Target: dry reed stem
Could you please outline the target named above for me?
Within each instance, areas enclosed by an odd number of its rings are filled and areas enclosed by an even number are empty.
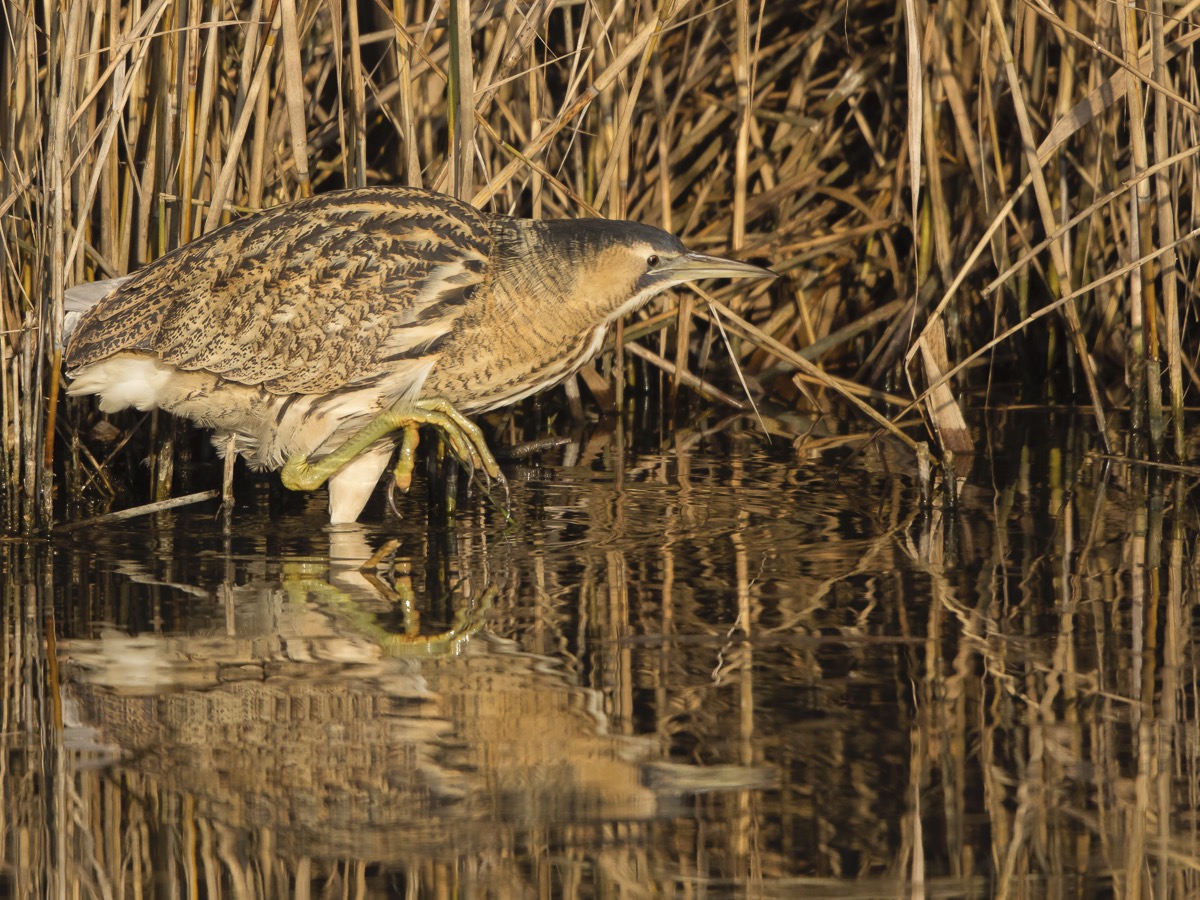
[[[1120,279],[1147,263],[1190,241],[1200,237],[1200,226],[1165,247],[1161,247],[1152,253],[1135,260],[1123,267],[1115,270],[1039,309],[993,338],[960,361],[937,381],[926,389],[926,393],[958,375],[976,360],[1041,319],[1081,296],[1085,296],[1103,285]],[[926,397],[924,393],[902,410],[901,416],[908,412]]]
[[[1173,452],[1177,458],[1183,458],[1185,453],[1183,408],[1184,404],[1179,316],[1178,286],[1176,281],[1177,255],[1173,250],[1164,254],[1160,268],[1166,333],[1165,343],[1168,359],[1170,403],[1173,425]],[[1157,236],[1160,241],[1169,244],[1175,239],[1178,213],[1173,204],[1170,182],[1165,172],[1154,178]],[[1151,56],[1155,81],[1164,82],[1167,78],[1163,0],[1151,0],[1148,19],[1151,37]],[[1155,162],[1160,163],[1170,156],[1169,147],[1170,135],[1168,98],[1159,92],[1153,96],[1154,115],[1153,140]]]

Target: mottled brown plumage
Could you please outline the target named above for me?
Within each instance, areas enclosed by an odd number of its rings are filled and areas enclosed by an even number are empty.
[[[326,194],[248,216],[174,251],[113,286],[80,319],[69,340],[65,359],[73,394],[100,393],[102,410],[158,407],[215,429],[219,447],[234,435],[236,449],[255,465],[303,473],[308,461],[326,459],[383,414],[422,407],[407,430],[414,435],[417,422],[431,422],[453,432],[459,419],[445,411],[479,412],[505,405],[561,381],[597,353],[612,322],[666,288],[692,278],[771,274],[754,266],[690,254],[675,237],[636,223],[597,220],[534,221],[487,214],[445,195],[409,188],[368,188]],[[372,440],[369,449],[338,460],[329,480],[333,520],[354,520],[391,455],[394,439]],[[461,434],[456,447],[476,463],[493,463],[481,439]]]

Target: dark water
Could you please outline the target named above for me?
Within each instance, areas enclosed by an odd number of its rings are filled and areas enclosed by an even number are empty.
[[[402,500],[399,520],[377,500],[364,527],[329,531],[321,498],[280,508],[264,490],[243,495],[228,532],[211,504],[71,533],[43,543],[0,542],[4,579],[0,889],[16,897],[556,897],[1195,896],[1200,890],[1200,745],[1196,656],[1196,476],[1109,465],[1086,456],[1090,438],[1068,418],[1029,414],[990,422],[980,434],[993,448],[962,469],[958,485],[923,504],[908,457],[885,447],[799,452],[750,434],[683,440],[649,456],[621,450],[608,436],[544,455],[542,466],[510,467],[512,524],[476,493],[450,519],[430,514],[422,484]]]

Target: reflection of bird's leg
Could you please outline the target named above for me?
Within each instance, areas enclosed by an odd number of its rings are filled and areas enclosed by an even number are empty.
[[[401,446],[401,456],[396,467],[397,480],[411,481],[412,457],[416,447],[416,429],[425,423],[441,430],[446,437],[455,456],[473,469],[482,469],[489,478],[501,478],[501,473],[480,429],[444,399],[420,399],[412,404],[382,413],[331,453],[311,465],[303,454],[294,456],[288,460],[281,474],[284,485],[293,490],[315,490],[378,440],[397,430],[405,431]]]

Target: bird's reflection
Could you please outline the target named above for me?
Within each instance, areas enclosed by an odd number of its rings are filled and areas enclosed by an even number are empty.
[[[112,747],[122,758],[117,781],[155,828],[179,833],[185,809],[204,822],[261,836],[266,831],[278,851],[316,856],[398,861],[455,847],[455,854],[509,840],[497,826],[640,819],[654,815],[660,801],[644,783],[643,765],[662,758],[657,740],[610,734],[600,695],[577,684],[554,659],[522,651],[516,642],[488,627],[493,611],[521,589],[517,577],[480,576],[455,572],[453,535],[431,533],[423,578],[390,540],[376,541],[358,525],[330,529],[327,555],[266,561],[213,561],[222,578],[215,586],[168,584],[132,562],[119,565],[124,578],[186,593],[189,603],[211,606],[210,627],[133,637],[110,627],[96,639],[64,641],[66,715],[79,748]],[[420,627],[430,594],[449,599],[448,627]],[[142,803],[166,795],[187,799],[185,804]]]
[[[484,626],[486,615],[498,593],[497,585],[487,584],[473,591],[469,576],[451,585],[449,570],[442,565],[450,554],[431,550],[427,557],[427,571],[432,570],[436,577],[425,579],[434,597],[446,593],[456,598],[451,626],[441,631],[429,632],[421,628],[421,603],[414,587],[411,562],[396,559],[400,541],[394,538],[373,549],[364,529],[357,525],[330,526],[330,545],[327,578],[315,577],[306,563],[284,567],[282,587],[295,602],[316,601],[327,614],[347,622],[354,631],[370,638],[389,656],[435,656],[460,653],[467,641]],[[380,601],[391,606],[392,614],[386,623],[369,609]],[[433,542],[432,547],[446,546],[453,533],[443,531],[442,540]],[[389,622],[398,622],[398,630]]]

